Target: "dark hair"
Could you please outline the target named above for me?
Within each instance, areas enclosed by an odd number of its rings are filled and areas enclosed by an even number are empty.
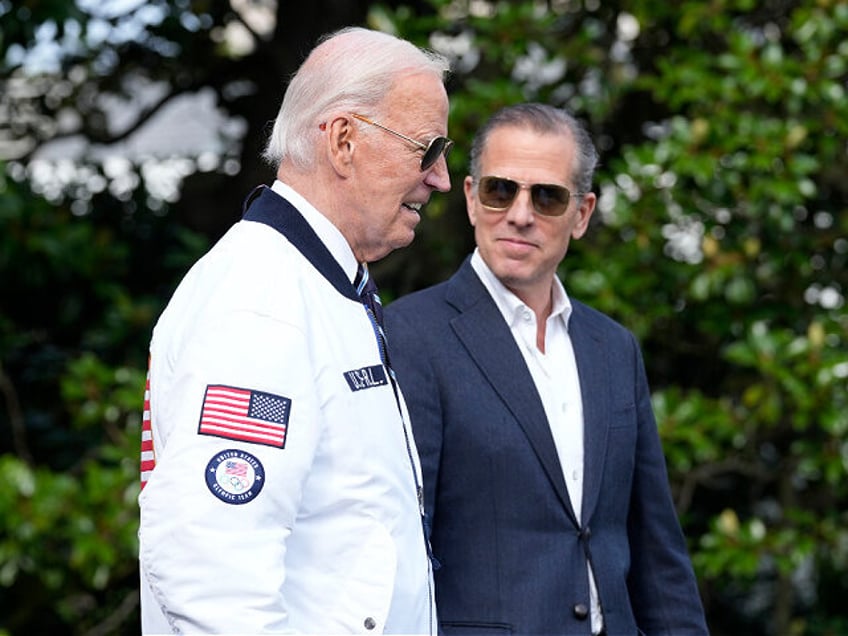
[[[526,127],[541,133],[560,133],[564,130],[570,134],[576,146],[575,161],[572,171],[573,186],[580,192],[585,193],[591,191],[594,172],[598,162],[598,153],[586,129],[575,117],[563,109],[540,103],[523,103],[505,107],[495,113],[478,131],[473,140],[470,156],[470,173],[475,184],[481,176],[480,158],[491,134],[495,130],[507,126]]]

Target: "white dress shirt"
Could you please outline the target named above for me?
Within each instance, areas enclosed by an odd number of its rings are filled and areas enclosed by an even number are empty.
[[[571,310],[570,301],[560,280],[554,276],[551,284],[552,309],[545,326],[545,352],[540,351],[537,345],[537,321],[534,311],[499,281],[485,262],[476,248],[471,258],[471,264],[501,312],[526,363],[541,399],[546,414],[569,495],[578,523],[582,524],[581,519],[584,469],[583,410],[579,378],[568,326]],[[604,626],[593,574],[589,564],[589,573],[592,632],[599,633]]]

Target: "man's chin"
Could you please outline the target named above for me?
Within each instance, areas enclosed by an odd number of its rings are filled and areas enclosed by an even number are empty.
[[[386,240],[384,244],[384,250],[378,253],[374,253],[368,260],[368,262],[373,262],[381,259],[391,253],[391,252],[408,246],[412,243],[415,236],[414,228],[410,228],[409,231],[399,235],[390,240]]]
[[[413,241],[415,237],[415,231],[413,227],[405,237],[401,237],[396,244],[395,250],[397,249],[409,246]]]
[[[401,247],[409,245],[413,240],[415,236],[415,231],[421,219],[419,213],[410,210],[406,210],[407,214],[403,218],[404,223],[403,225],[404,229],[399,238],[399,243]]]

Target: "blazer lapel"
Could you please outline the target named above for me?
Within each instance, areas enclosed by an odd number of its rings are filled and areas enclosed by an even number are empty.
[[[606,369],[608,362],[608,357],[602,334],[588,318],[584,308],[578,303],[573,303],[574,308],[569,327],[580,382],[584,421],[584,465],[583,498],[581,518],[584,522],[591,519],[598,500],[604,468],[608,438],[608,430],[610,401],[604,387],[608,386],[610,376]]]
[[[576,525],[576,519],[569,498],[555,446],[541,400],[525,362],[503,317],[467,259],[448,284],[446,300],[461,312],[450,322],[455,333],[523,430],[558,496]]]

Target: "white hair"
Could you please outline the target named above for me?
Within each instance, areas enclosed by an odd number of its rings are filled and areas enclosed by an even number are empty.
[[[449,69],[449,63],[445,57],[435,52],[420,48],[407,41],[386,33],[358,27],[348,27],[323,37],[300,67],[290,81],[263,156],[275,167],[285,160],[303,169],[311,167],[315,159],[316,138],[319,133],[319,126],[332,111],[346,110],[351,112],[372,109],[378,105],[398,79],[409,74],[431,72],[444,81]]]

